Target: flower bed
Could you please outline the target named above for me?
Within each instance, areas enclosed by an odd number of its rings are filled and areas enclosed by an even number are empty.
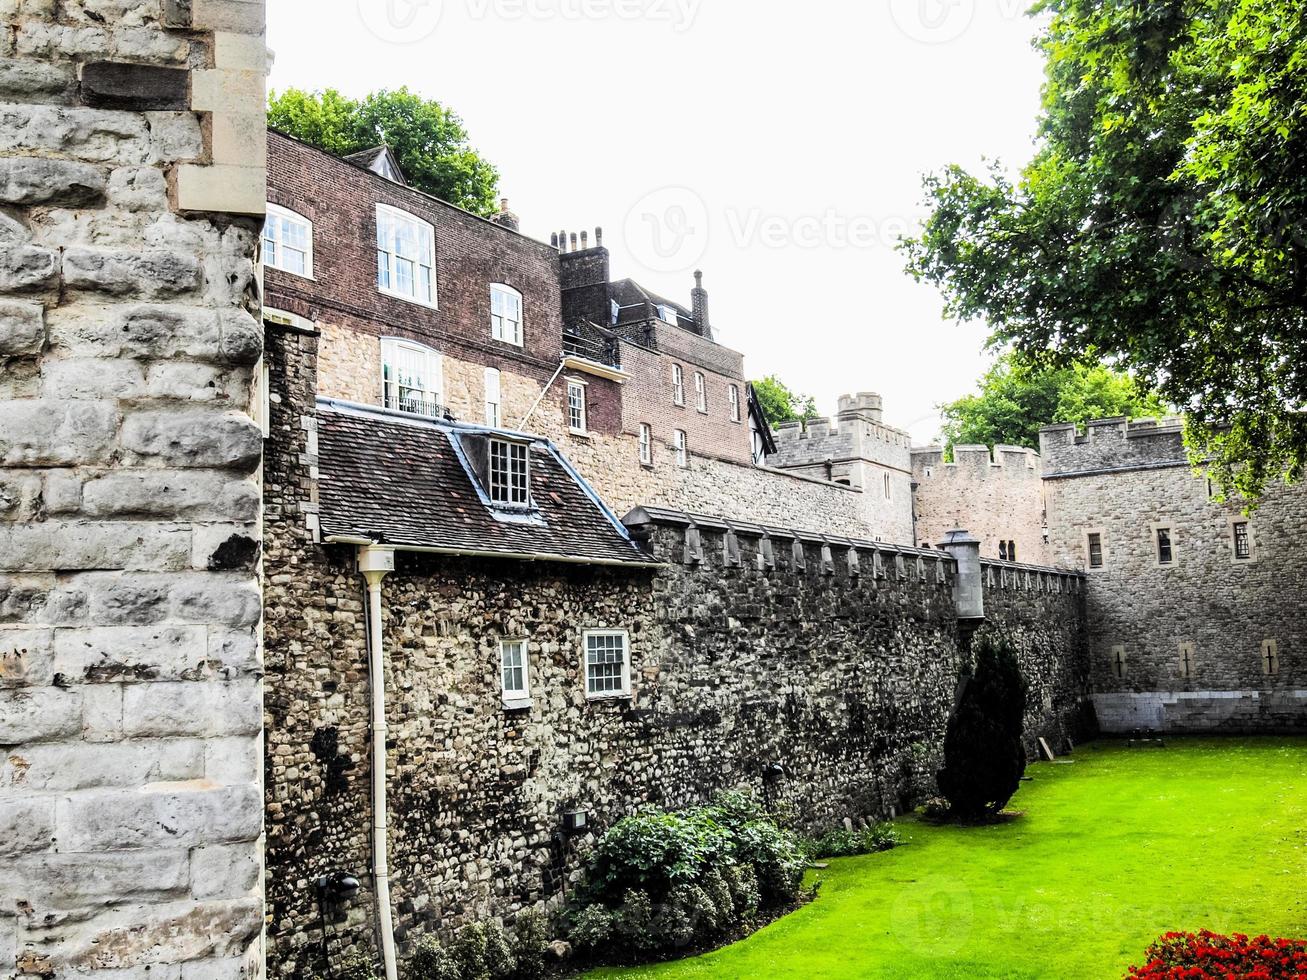
[[[1307,980],[1307,940],[1273,939],[1264,935],[1251,938],[1243,934],[1223,935],[1204,930],[1198,933],[1168,932],[1148,948],[1146,966],[1131,966],[1127,977],[1143,980]]]

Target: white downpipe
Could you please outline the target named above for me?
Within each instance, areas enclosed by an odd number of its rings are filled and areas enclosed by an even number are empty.
[[[368,618],[369,671],[371,682],[373,858],[374,888],[381,948],[386,980],[397,980],[396,954],[390,892],[387,851],[388,820],[387,816],[386,749],[387,732],[385,699],[382,606],[382,580],[394,567],[394,551],[363,547],[359,548],[359,568],[366,581],[369,605]]]

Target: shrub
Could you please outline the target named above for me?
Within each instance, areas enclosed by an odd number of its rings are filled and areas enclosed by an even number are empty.
[[[492,980],[510,980],[517,972],[517,959],[503,930],[496,923],[485,926],[485,951],[484,960],[486,971]]]
[[[887,822],[880,822],[872,826],[856,831],[841,828],[827,833],[806,843],[805,850],[810,858],[842,857],[874,853],[894,848],[901,842],[894,824]]]
[[[642,958],[716,940],[752,922],[762,907],[783,907],[796,901],[807,859],[796,836],[770,820],[753,797],[738,793],[721,794],[708,805],[674,813],[644,809],[612,825],[592,851],[578,910],[571,915],[570,937],[576,946],[599,958]]]
[[[1127,977],[1151,980],[1281,980],[1296,980],[1307,975],[1307,940],[1272,939],[1264,935],[1253,938],[1240,934],[1226,936],[1204,930],[1198,933],[1169,932],[1148,947],[1146,966],[1130,966]]]
[[[459,964],[452,954],[433,937],[427,936],[419,942],[409,963],[408,980],[464,980]]]
[[[592,952],[605,950],[613,934],[615,926],[613,913],[598,903],[584,906],[574,917],[569,936],[570,940],[578,949]]]
[[[487,942],[485,927],[479,924],[470,924],[460,930],[453,944],[451,952],[458,967],[461,980],[489,980],[489,971],[486,964]]]
[[[968,820],[998,813],[1017,790],[1026,765],[1022,737],[1027,685],[1021,674],[1015,649],[1007,639],[984,636],[977,639],[974,675],[963,675],[961,697],[948,723],[944,744],[945,766],[938,774],[939,791],[948,799],[953,814]]]
[[[728,831],[714,821],[709,813],[701,810],[681,814],[644,810],[619,821],[601,838],[592,856],[587,876],[587,885],[593,899],[611,904],[630,889],[645,891],[655,900],[662,901],[676,885],[696,881],[707,864],[729,860],[731,843]]]
[[[337,964],[335,969],[331,975],[336,980],[379,980],[372,958],[360,953],[356,953],[347,956]],[[316,976],[312,980],[325,980],[320,976]]]
[[[534,978],[543,975],[547,961],[550,933],[548,920],[544,914],[538,911],[530,910],[519,915],[515,924],[513,950],[516,959],[518,976],[525,978]]]

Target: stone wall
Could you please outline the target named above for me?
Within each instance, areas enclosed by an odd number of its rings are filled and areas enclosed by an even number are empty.
[[[1103,728],[1123,732],[1139,727],[1204,731],[1301,730],[1307,726],[1307,637],[1303,622],[1307,567],[1299,556],[1307,527],[1307,491],[1301,486],[1272,485],[1250,517],[1212,497],[1209,481],[1188,465],[1179,422],[1145,423],[1093,422],[1083,435],[1070,426],[1053,426],[1042,433],[1050,539],[1055,563],[1086,569],[1088,580],[1088,628],[1095,702]],[[1232,525],[1247,521],[1252,548],[1248,561],[1235,558]],[[1102,568],[1086,568],[1087,535],[1098,533],[1103,555]],[[1172,562],[1159,562],[1157,530],[1170,531]],[[1268,674],[1263,646],[1275,641],[1275,674]]]
[[[261,431],[251,414],[251,388],[261,348],[254,261],[264,200],[262,137],[264,68],[263,9],[260,2],[120,3],[64,0],[0,4],[0,241],[0,758],[0,850],[7,872],[0,893],[0,970],[4,975],[225,980],[262,976],[261,656],[258,636]]]
[[[767,459],[769,466],[812,478],[839,483],[862,491],[860,523],[874,539],[914,544],[922,538],[915,535],[909,434],[884,423],[881,396],[871,391],[839,396],[839,411],[835,420],[820,418],[804,423],[783,423],[773,432],[777,451]]]
[[[769,558],[756,527],[731,537],[722,521],[699,519],[697,547],[684,514],[649,519],[646,511],[629,519],[664,568],[642,571],[397,554],[397,570],[383,580],[393,903],[402,954],[424,932],[448,933],[469,919],[503,918],[562,897],[594,837],[563,834],[563,812],[583,809],[594,834],[644,801],[676,806],[703,799],[717,788],[750,785],[811,830],[885,815],[929,793],[962,658],[953,594],[954,562],[947,554],[806,536],[773,536]],[[267,579],[266,602],[269,960],[272,975],[294,977],[325,968],[321,914],[311,881],[334,870],[363,874],[370,865],[369,706],[363,586],[350,548],[314,544],[316,460],[310,403],[316,336],[271,326],[268,336],[273,412],[267,476]],[[1075,576],[1043,575],[994,589],[993,624],[1017,638],[1032,687],[1031,735],[1078,734],[1083,668],[1077,630],[1083,593],[1061,585]],[[591,627],[630,632],[631,696],[614,702],[587,700],[581,669],[582,632]],[[527,711],[507,710],[500,697],[497,644],[502,637],[528,640],[531,705]],[[367,882],[357,901],[331,918],[331,956],[372,948],[373,900]]]
[[[1043,535],[1044,513],[1042,466],[1038,453],[1021,447],[998,445],[992,453],[987,446],[954,446],[954,462],[944,463],[944,450],[938,445],[911,449],[918,542],[938,543],[949,530],[963,527],[982,542],[982,553],[985,557],[1046,565],[1051,559]],[[1015,556],[1000,547],[1000,542],[1017,545]]]

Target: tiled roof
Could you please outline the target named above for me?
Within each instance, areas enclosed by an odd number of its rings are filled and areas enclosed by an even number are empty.
[[[419,418],[328,400],[318,400],[320,524],[323,536],[368,538],[383,544],[458,553],[470,552],[602,564],[652,564],[652,560],[551,443],[544,439],[513,434],[517,440],[529,439],[530,481],[534,509],[529,520],[517,514],[499,518],[482,496],[456,448],[461,442],[487,436],[492,430]]]

